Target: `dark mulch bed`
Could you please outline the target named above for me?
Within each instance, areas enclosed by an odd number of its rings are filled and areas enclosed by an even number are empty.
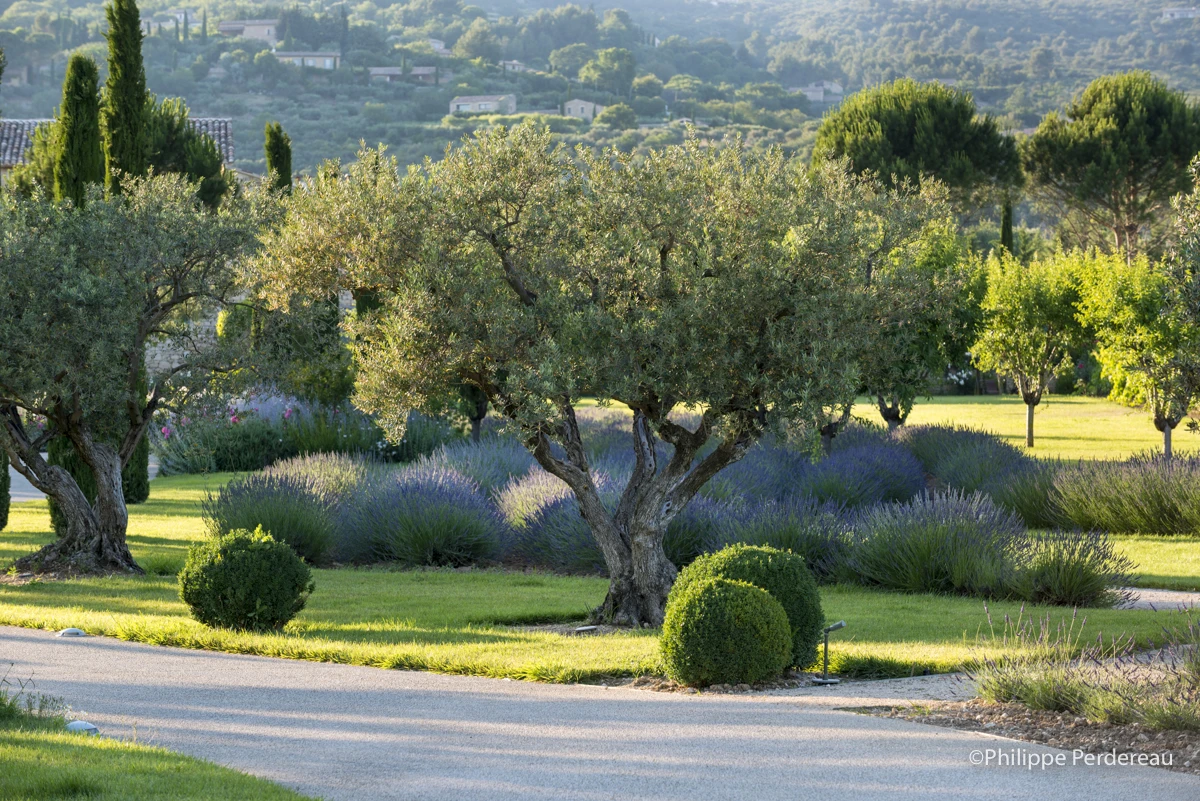
[[[1200,775],[1200,732],[1168,731],[1151,731],[1137,724],[1117,725],[1090,722],[1084,718],[1065,713],[1035,711],[1019,704],[995,704],[976,699],[965,702],[931,702],[920,705],[859,709],[854,711],[957,729],[981,732],[1071,751],[1076,749],[1093,754],[1162,754],[1160,767],[1179,772]],[[1171,758],[1172,765],[1165,765],[1168,754]]]

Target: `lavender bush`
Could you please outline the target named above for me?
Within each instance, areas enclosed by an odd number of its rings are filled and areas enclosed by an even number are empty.
[[[391,562],[407,566],[461,566],[497,560],[503,551],[507,540],[504,521],[473,480],[452,469],[432,464],[420,464],[373,476],[363,485],[345,512],[335,551],[339,560],[355,563]]]
[[[1200,457],[1164,459],[1160,454],[1140,455],[1123,463],[1103,462],[1080,463],[1060,471],[1054,482],[1055,500],[1062,515],[1074,525],[1084,529],[1097,529],[1115,533],[1178,534],[1194,534],[1200,531]]]
[[[825,458],[798,471],[792,490],[794,494],[811,497],[819,503],[832,502],[848,508],[853,508],[894,501],[906,501],[925,489],[925,479],[921,465],[909,451],[894,445],[865,443],[835,451]]]
[[[983,597],[1008,597],[1015,579],[1017,555],[1027,542],[1025,529],[1015,514],[996,507],[985,494],[953,492],[921,496],[906,503],[888,504],[860,509],[850,520],[849,555],[839,576],[843,580],[905,592],[962,594]]]
[[[482,492],[491,495],[499,492],[512,480],[527,473],[535,463],[529,451],[514,438],[505,436],[483,438],[479,443],[463,441],[442,446],[421,462],[426,465],[457,472],[477,483]]]
[[[237,530],[253,530],[260,526],[277,540],[289,544],[307,563],[320,564],[327,560],[335,538],[335,517],[340,506],[358,491],[372,470],[364,463],[347,456],[335,455],[318,455],[287,460],[265,470],[231,481],[215,496],[210,494],[201,506],[211,534],[220,535]]]
[[[768,501],[724,509],[714,530],[715,538],[704,550],[714,552],[728,545],[739,543],[768,546],[791,552],[803,557],[817,580],[824,583],[832,582],[846,560],[848,551],[846,520],[841,507],[830,503],[821,504],[809,497],[791,496],[779,501]]]

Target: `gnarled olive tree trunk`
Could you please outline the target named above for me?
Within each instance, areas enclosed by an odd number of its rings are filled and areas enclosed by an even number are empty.
[[[586,459],[573,408],[566,406],[561,440],[567,455],[561,459],[552,454],[549,438],[542,432],[531,443],[532,454],[542,467],[568,484],[577,498],[581,512],[602,551],[611,580],[606,600],[593,612],[593,619],[618,625],[641,627],[662,624],[666,601],[677,572],[662,547],[668,525],[708,480],[724,467],[741,458],[752,443],[750,436],[727,437],[713,452],[695,464],[695,456],[710,437],[712,421],[704,416],[695,432],[666,419],[658,421],[658,434],[676,450],[664,463],[656,449],[656,437],[645,411],[634,409],[633,435],[636,464],[615,512],[610,513],[603,504]]]
[[[95,442],[86,431],[74,431],[70,438],[95,476],[97,491],[95,503],[90,504],[73,477],[65,468],[47,463],[35,445],[11,419],[6,419],[3,445],[11,464],[35,487],[55,500],[67,522],[66,530],[61,536],[35,553],[17,560],[16,569],[34,572],[99,573],[122,572],[143,573],[125,544],[128,518],[121,480],[122,460],[116,448]]]

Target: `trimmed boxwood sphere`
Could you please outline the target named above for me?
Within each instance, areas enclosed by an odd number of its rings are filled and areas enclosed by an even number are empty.
[[[672,592],[666,608],[660,647],[668,676],[679,683],[691,686],[707,686],[714,683],[751,684],[779,676],[791,661],[792,647],[789,622],[782,606],[767,592],[746,582],[713,579],[691,583],[679,592]]]
[[[236,530],[191,547],[186,562],[178,577],[181,598],[189,607],[195,620],[212,627],[264,632],[279,630],[302,610],[314,587],[310,570],[290,546],[265,534],[260,526],[256,531]]]
[[[672,590],[672,596],[695,582],[718,578],[747,582],[768,592],[782,605],[790,623],[793,646],[792,665],[803,670],[816,661],[823,627],[825,623],[817,584],[802,556],[765,546],[751,546],[738,544],[700,557],[680,573]]]

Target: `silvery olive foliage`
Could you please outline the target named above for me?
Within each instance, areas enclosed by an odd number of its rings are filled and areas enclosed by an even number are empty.
[[[481,389],[545,469],[571,487],[609,567],[612,589],[596,616],[628,623],[658,624],[676,570],[661,548],[666,527],[710,478],[738,459],[764,432],[791,422],[815,424],[849,402],[861,384],[860,351],[871,339],[872,296],[863,289],[872,263],[917,240],[940,207],[934,190],[888,190],[833,163],[807,170],[776,151],[750,153],[735,141],[716,146],[694,138],[636,160],[618,152],[567,151],[544,129],[522,126],[481,132],[433,163],[401,173],[383,151],[365,151],[347,170],[331,162],[289,199],[286,221],[267,239],[254,276],[264,296],[283,306],[303,294],[313,301],[339,289],[380,292],[383,306],[354,320],[350,328],[358,372],[355,402],[399,437],[409,410],[432,408],[448,387],[464,382]],[[623,403],[633,410],[633,467],[614,511],[603,504],[575,418],[575,405],[584,398]],[[678,406],[697,410],[688,423],[670,416]]]
[[[237,259],[252,249],[267,211],[261,198],[249,193],[210,211],[196,196],[196,188],[177,175],[129,180],[121,196],[105,196],[93,188],[82,206],[55,202],[41,194],[26,199],[9,194],[0,199],[0,449],[21,474],[57,501],[69,521],[65,536],[21,562],[34,569],[139,570],[124,544],[127,519],[119,475],[156,412],[201,391],[210,379],[230,368],[233,358],[194,325],[240,293]],[[97,501],[90,505],[67,470],[46,463],[40,452],[55,436],[66,437],[97,478]],[[144,358],[147,347],[156,347],[167,357],[148,370]],[[111,430],[118,419],[122,430]]]

